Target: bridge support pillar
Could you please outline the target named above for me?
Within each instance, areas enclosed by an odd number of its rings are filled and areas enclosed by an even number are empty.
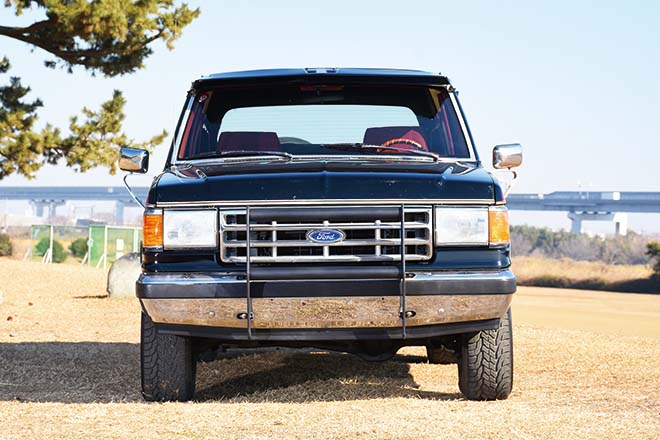
[[[116,224],[120,226],[124,224],[124,217],[125,203],[121,201],[116,201],[115,204],[115,218]]]
[[[626,213],[613,213],[609,212],[605,213],[591,212],[569,212],[568,217],[571,221],[571,232],[576,233],[582,233],[582,221],[610,221],[614,223],[615,228],[614,233],[617,235],[626,235],[628,227],[628,217]]]
[[[625,213],[615,213],[613,219],[615,226],[615,234],[618,235],[623,235],[621,236],[627,235],[628,229],[628,215]]]
[[[49,223],[53,223],[56,215],[56,210],[58,206],[66,205],[64,200],[31,200],[30,203],[32,205],[34,212],[37,217],[44,217],[44,208],[48,208],[48,219]]]
[[[34,215],[38,217],[43,217],[44,215],[44,208],[49,206],[46,202],[30,200],[30,204],[32,207]]]

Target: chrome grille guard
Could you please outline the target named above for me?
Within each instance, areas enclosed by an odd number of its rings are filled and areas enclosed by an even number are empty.
[[[361,215],[358,211],[337,209],[325,212],[324,217],[331,218],[334,222],[336,217],[352,213],[349,217],[358,222],[340,223],[332,223],[333,226],[342,225],[348,229],[374,231],[374,240],[362,240],[379,249],[373,257],[389,256],[389,261],[398,261],[400,266],[399,291],[399,315],[403,340],[407,337],[407,318],[415,316],[415,312],[406,309],[406,262],[409,258],[407,251],[408,245],[416,249],[420,240],[428,247],[428,253],[431,253],[431,243],[432,213],[431,208],[417,207],[408,208],[402,204],[397,208],[372,211]],[[278,243],[277,236],[278,227],[277,220],[271,220],[270,226],[253,226],[251,219],[254,218],[257,222],[265,217],[271,219],[278,218],[288,221],[297,218],[301,221],[294,228],[293,224],[284,223],[284,230],[299,231],[302,225],[308,228],[307,217],[318,216],[317,210],[302,211],[293,209],[280,214],[276,211],[252,210],[249,206],[242,210],[221,211],[220,215],[222,230],[222,238],[221,243],[225,243],[225,230],[238,233],[242,230],[245,234],[244,240],[246,271],[246,312],[239,313],[237,317],[247,321],[248,340],[256,339],[253,328],[254,313],[251,290],[252,281],[251,272],[251,263],[253,262],[252,249],[259,251],[260,247],[252,248],[252,232],[258,233],[262,231],[270,234],[272,243]],[[398,252],[397,256],[382,253],[382,245],[390,246],[397,238],[382,239],[381,234],[382,229],[398,231]],[[376,213],[383,214],[388,217],[397,212],[399,221],[394,223],[388,222],[383,228],[383,221],[377,219],[366,225],[360,221],[362,215],[372,215]],[[423,231],[426,240],[419,239],[413,230],[412,238],[408,237],[408,223]],[[324,259],[328,255],[330,247],[344,241],[330,244],[321,244]],[[323,227],[330,227],[330,220],[323,220]],[[274,249],[276,259],[278,246],[270,246]],[[242,215],[245,219],[242,225],[239,220]],[[408,221],[406,216],[413,216],[413,221]],[[411,257],[421,257],[418,252]],[[416,216],[421,216],[424,221],[420,221]],[[300,240],[295,240],[298,247]],[[363,258],[356,254],[354,257]],[[352,243],[348,246],[356,246]]]

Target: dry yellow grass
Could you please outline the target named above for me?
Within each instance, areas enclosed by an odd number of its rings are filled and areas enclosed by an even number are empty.
[[[652,274],[652,270],[648,266],[642,265],[610,265],[600,262],[577,261],[569,259],[556,259],[536,257],[514,257],[512,266],[519,280],[523,281],[548,275],[553,275],[563,277],[574,280],[585,280],[598,278],[611,283],[627,281],[633,279],[649,278]]]
[[[456,387],[456,367],[426,364],[421,347],[405,349],[394,360],[379,364],[366,363],[350,355],[304,352],[274,352],[230,358],[199,365],[197,402],[187,403],[147,404],[139,396],[138,326],[139,311],[136,299],[104,299],[104,272],[70,265],[51,266],[0,259],[0,286],[5,300],[0,306],[0,439],[64,438],[71,439],[306,438],[352,438],[599,439],[656,439],[660,437],[660,329],[651,323],[660,321],[660,296],[522,288],[514,301],[516,366],[514,392],[506,402],[469,402],[462,399]]]
[[[514,257],[512,266],[518,278],[519,284],[524,285],[552,287],[568,287],[584,289],[593,289],[628,292],[660,293],[660,283],[651,279],[652,271],[648,265],[610,265],[600,262],[577,261],[569,259],[557,259],[533,257]]]
[[[22,259],[30,247],[32,242],[29,238],[20,238],[12,237],[11,240],[13,251],[11,258],[17,260]]]

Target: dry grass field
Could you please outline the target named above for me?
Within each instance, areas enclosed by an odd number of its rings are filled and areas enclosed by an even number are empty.
[[[139,395],[138,344],[139,309],[136,299],[104,299],[105,275],[102,271],[70,265],[43,265],[0,258],[0,439],[35,439],[50,438],[87,439],[316,438],[353,438],[598,439],[660,439],[660,296],[532,288],[521,288],[514,301],[515,389],[508,401],[466,402],[457,391],[455,366],[427,365],[422,348],[405,349],[390,362],[371,364],[349,355],[296,351],[230,357],[199,366],[197,401],[189,403],[146,404]]]
[[[577,261],[566,258],[562,259],[555,259],[540,257],[526,257],[514,257],[512,264],[520,285],[525,285],[551,287],[576,287],[582,289],[596,289],[612,291],[660,293],[660,284],[649,279],[653,272],[650,265],[610,265],[600,262]]]
[[[522,280],[527,280],[552,274],[574,280],[580,280],[595,279],[599,278],[612,283],[621,282],[633,279],[647,278],[652,275],[652,271],[649,266],[641,265],[610,265],[600,262],[578,261],[567,259],[554,259],[539,257],[513,257],[513,266],[518,278]]]

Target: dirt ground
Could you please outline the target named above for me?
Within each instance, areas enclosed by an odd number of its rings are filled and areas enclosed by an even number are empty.
[[[69,265],[43,265],[0,258],[0,439],[65,438],[69,439],[308,438],[352,438],[599,439],[660,439],[660,296],[532,288],[521,288],[514,301],[515,389],[507,402],[468,402],[458,393],[455,365],[441,366],[426,364],[423,348],[406,348],[390,362],[369,364],[351,355],[305,352],[271,352],[224,359],[199,365],[197,401],[189,403],[146,404],[139,395],[139,309],[136,299],[104,299],[105,273],[99,270]]]

